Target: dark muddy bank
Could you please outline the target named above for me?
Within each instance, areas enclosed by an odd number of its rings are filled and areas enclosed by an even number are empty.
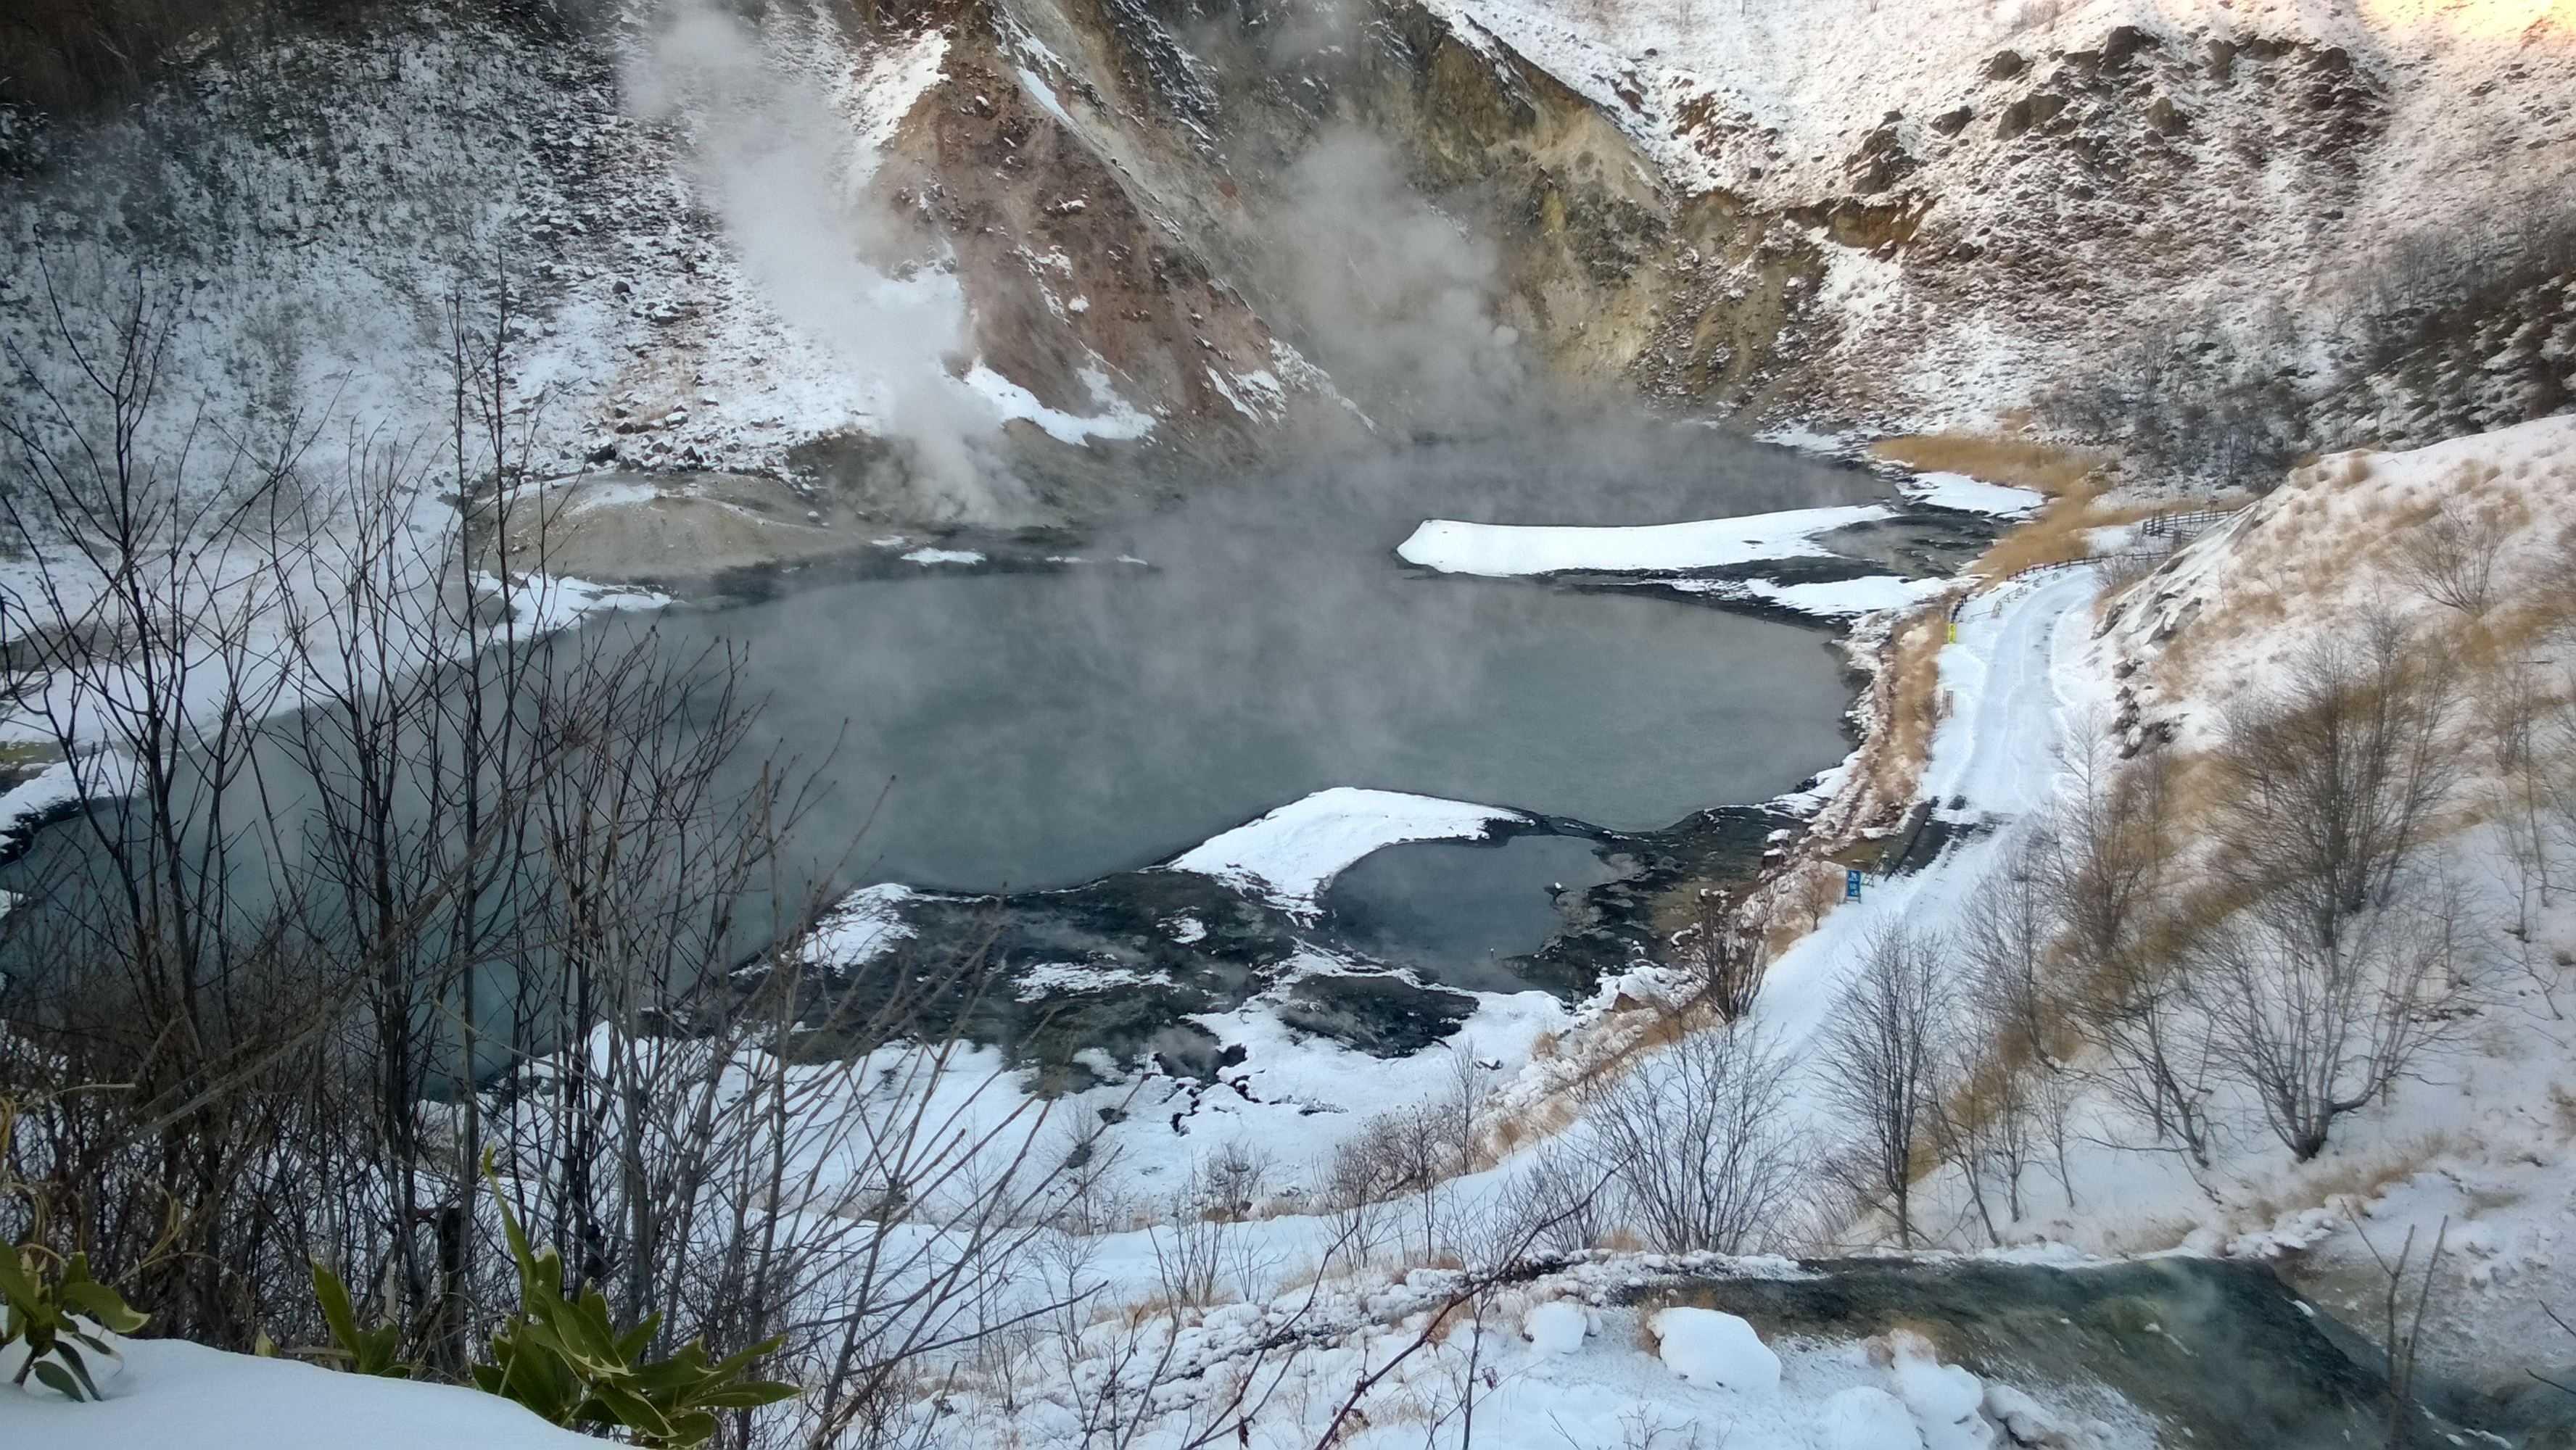
[[[1007,1049],[1045,1091],[1087,1087],[1095,1078],[1075,1057],[1096,1048],[1120,1063],[1145,1062],[1167,1075],[1213,1081],[1236,1063],[1192,1017],[1265,1002],[1290,1029],[1378,1056],[1404,1056],[1444,1040],[1476,1009],[1475,991],[1545,991],[1571,1003],[1590,995],[1602,979],[1657,955],[1659,904],[1684,884],[1747,882],[1762,866],[1768,838],[1795,819],[1756,807],[1701,812],[1665,831],[1620,834],[1561,819],[1499,826],[1492,840],[1388,847],[1378,857],[1434,850],[1501,860],[1518,848],[1545,847],[1538,864],[1560,869],[1569,855],[1593,862],[1597,879],[1582,885],[1507,879],[1503,889],[1523,896],[1520,940],[1498,945],[1486,921],[1456,932],[1441,902],[1395,925],[1339,882],[1309,920],[1199,874],[1159,869],[1120,873],[1065,890],[989,896],[915,893],[890,907],[909,935],[885,957],[817,980],[803,1016],[820,1025],[853,989],[867,997],[972,961],[977,989],[952,993],[926,1013],[925,1026]],[[829,1035],[816,1034],[807,1050],[829,1053]],[[1472,861],[1445,869],[1473,877]],[[1488,900],[1491,882],[1471,883]],[[1352,868],[1362,878],[1375,856]]]

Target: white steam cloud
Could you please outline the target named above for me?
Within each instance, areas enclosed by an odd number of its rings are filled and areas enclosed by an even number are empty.
[[[847,375],[873,388],[883,431],[912,445],[914,483],[930,510],[989,520],[1012,512],[1011,485],[979,459],[977,442],[997,434],[1001,419],[993,404],[952,376],[948,361],[966,336],[967,307],[955,275],[937,266],[903,267],[894,275],[870,261],[897,253],[897,223],[866,192],[877,158],[855,123],[789,56],[846,53],[828,22],[804,15],[814,33],[801,36],[789,7],[774,8],[769,30],[758,30],[704,0],[670,0],[650,43],[631,54],[624,79],[629,105],[647,119],[680,121],[690,134],[694,183],[720,217],[749,277],[780,316],[819,345]]]
[[[1491,303],[1500,266],[1493,246],[1435,208],[1408,185],[1389,146],[1364,132],[1340,130],[1325,134],[1295,165],[1286,179],[1285,204],[1271,226],[1275,240],[1273,285],[1299,324],[1301,346],[1310,347],[1338,385],[1382,422],[1441,428],[1489,426],[1507,417],[1523,391],[1514,330],[1492,321]]]

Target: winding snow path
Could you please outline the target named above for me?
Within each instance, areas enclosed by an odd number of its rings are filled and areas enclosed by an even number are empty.
[[[2080,614],[2101,588],[2093,568],[2076,567],[1969,602],[1958,624],[1957,639],[1939,655],[1941,685],[1952,703],[1935,736],[1919,791],[1943,820],[1967,821],[2015,818],[2046,806],[2051,796],[2057,745],[2068,723],[2070,683],[2087,637]]]
[[[1870,882],[1859,902],[1839,905],[1771,965],[1753,1013],[1778,1046],[1797,1058],[1826,1023],[1874,933],[1900,921],[1920,933],[1949,931],[1985,875],[2005,859],[2015,837],[2010,826],[2046,806],[2052,798],[2063,731],[2090,703],[2093,691],[2083,667],[2090,605],[2101,586],[2093,568],[2075,568],[1970,601],[1958,625],[1958,638],[1939,655],[1940,682],[1951,708],[1934,736],[1920,797],[1940,801],[1944,819],[1993,823],[2006,828],[1955,848],[1920,871]],[[1795,1111],[1824,1130],[1832,1115],[1808,1090]]]

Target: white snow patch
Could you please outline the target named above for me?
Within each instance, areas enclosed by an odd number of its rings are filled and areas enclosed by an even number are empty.
[[[816,964],[846,970],[867,964],[913,934],[912,928],[901,920],[897,908],[917,893],[901,884],[885,883],[864,887],[846,896],[820,919],[809,950]]]
[[[941,549],[932,547],[921,547],[899,556],[905,561],[926,567],[941,564],[976,565],[986,561],[986,555],[978,551]]]
[[[108,1444],[214,1450],[277,1450],[281,1447],[330,1445],[335,1450],[448,1450],[469,1445],[481,1450],[595,1450],[600,1441],[552,1426],[510,1400],[468,1388],[341,1373],[291,1360],[232,1354],[176,1339],[121,1340],[126,1367],[104,1400],[75,1404],[51,1394],[0,1393],[0,1444]]]
[[[2022,517],[2044,504],[2046,496],[2035,490],[1988,483],[1963,474],[1934,472],[1917,475],[1903,487],[1907,497],[1915,502],[1939,508],[2004,517]]]
[[[1090,368],[1081,374],[1103,411],[1087,418],[1045,406],[1032,392],[995,371],[979,360],[963,379],[967,385],[990,402],[1002,417],[1028,420],[1060,442],[1079,445],[1092,438],[1129,440],[1142,437],[1153,429],[1155,419],[1122,400],[1110,389],[1106,375]]]
[[[1497,525],[1438,519],[1424,522],[1396,549],[1400,559],[1441,572],[1508,578],[1564,571],[1655,572],[1739,564],[1828,554],[1815,538],[1832,530],[1889,517],[1892,511],[1883,505],[1846,505],[1660,525],[1609,527]]]
[[[1782,585],[1770,580],[1743,581],[1745,594],[1810,615],[1829,618],[1849,618],[1886,610],[1907,609],[1946,590],[1950,581],[1938,578],[1913,578],[1878,574],[1851,580]]]
[[[1022,65],[1015,70],[1026,94],[1060,124],[1070,130],[1075,128],[1074,121],[1051,86],[1031,68]]]
[[[1995,1439],[1994,1427],[1981,1414],[1986,1392],[1977,1375],[1961,1367],[1941,1364],[1928,1342],[1912,1332],[1900,1330],[1890,1335],[1894,1356],[1891,1375],[1896,1395],[1912,1412],[1928,1450],[1989,1450]]]
[[[37,818],[80,799],[83,793],[82,774],[71,761],[57,761],[0,795],[0,833],[20,830]],[[128,773],[122,767],[127,763],[121,758],[96,757],[91,763],[89,793],[105,798],[122,793],[121,786]],[[110,766],[117,790],[101,789],[105,783],[96,779],[101,765]]]
[[[1559,1300],[1537,1306],[1524,1318],[1523,1333],[1537,1353],[1555,1355],[1570,1355],[1580,1350],[1588,1330],[1588,1316],[1580,1305]]]
[[[1023,969],[1016,982],[1015,1000],[1030,1004],[1058,994],[1108,990],[1123,987],[1173,985],[1168,974],[1088,963],[1049,962]]]
[[[1206,875],[1300,915],[1311,914],[1324,887],[1346,867],[1384,846],[1416,841],[1484,838],[1495,823],[1530,819],[1514,810],[1389,791],[1336,786],[1310,795],[1210,839],[1166,864],[1166,868]]]
[[[1804,452],[1827,455],[1839,455],[1852,445],[1854,434],[1819,432],[1802,425],[1789,425],[1754,435],[1757,441]]]
[[[1682,1306],[1663,1309],[1654,1315],[1649,1325],[1658,1338],[1660,1359],[1676,1374],[1692,1384],[1721,1386],[1744,1393],[1769,1393],[1779,1388],[1782,1362],[1744,1318],[1719,1311]]]
[[[1818,1450],[1923,1450],[1923,1439],[1911,1413],[1901,1401],[1878,1387],[1865,1385],[1846,1388],[1826,1400],[1817,1422]]]

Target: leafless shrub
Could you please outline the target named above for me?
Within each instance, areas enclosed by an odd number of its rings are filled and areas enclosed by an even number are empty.
[[[2384,1279],[2381,1307],[2382,1348],[2387,1361],[2384,1416],[2384,1445],[2390,1450],[2405,1450],[2418,1442],[2417,1423],[2420,1417],[2413,1394],[2427,1311],[2446,1247],[2449,1218],[2444,1217],[2420,1269],[2414,1268],[2413,1257],[2419,1230],[2411,1225],[2394,1261],[2380,1252],[2355,1213],[2352,1227]],[[2409,1305],[2409,1276],[2415,1279]]]
[[[1244,1138],[1231,1139],[1197,1165],[1193,1210],[1197,1216],[1235,1221],[1248,1217],[1263,1193],[1273,1167],[1269,1156]]]
[[[1768,961],[1768,922],[1740,919],[1731,902],[1721,893],[1702,890],[1693,922],[1675,936],[1673,944],[1678,961],[1695,984],[1695,994],[1729,1022],[1743,1017],[1750,1011]]]
[[[811,902],[781,854],[801,815],[799,773],[742,759],[753,713],[727,657],[669,658],[649,631],[532,629],[543,551],[498,569],[456,532],[415,529],[414,500],[444,491],[483,524],[502,522],[523,477],[526,421],[508,408],[506,300],[483,322],[452,310],[456,426],[443,451],[355,443],[326,468],[302,436],[272,452],[165,450],[193,430],[157,412],[168,326],[147,289],[121,295],[95,331],[64,327],[69,351],[98,346],[76,384],[9,393],[0,438],[22,487],[0,491],[0,518],[33,564],[0,602],[11,622],[46,621],[11,663],[43,680],[27,699],[86,789],[25,870],[28,898],[5,921],[14,970],[0,993],[0,1074],[46,1097],[11,1138],[9,1172],[43,1196],[45,1231],[91,1251],[166,1331],[247,1349],[258,1332],[317,1338],[306,1270],[318,1258],[383,1291],[408,1357],[452,1373],[509,1289],[475,1167],[491,1148],[524,1224],[629,1323],[659,1314],[664,1352],[695,1334],[721,1347],[788,1333],[779,1370],[802,1381],[817,1442],[862,1443],[929,1351],[971,1343],[1008,1319],[993,1294],[1050,1214],[1057,1155],[1033,1154],[1045,1110],[999,1078],[961,1084],[963,1041],[923,1030],[923,1007],[976,991],[978,953],[845,973],[810,958]],[[835,1064],[799,1062],[791,1044],[846,1044]],[[30,1228],[0,1204],[0,1236]]]
[[[2322,1151],[2335,1120],[2368,1104],[2408,1070],[2451,1027],[2463,985],[2460,907],[2455,892],[2428,889],[2406,900],[2343,918],[2331,940],[2316,936],[2313,918],[2293,900],[2273,898],[2241,914],[2202,948],[2215,1032],[2228,1071],[2251,1087],[2268,1125],[2300,1163]]]
[[[1998,1053],[2015,1062],[2053,1064],[2055,1042],[2070,1006],[2052,970],[2051,949],[2062,927],[2052,868],[2059,860],[2057,840],[2044,832],[2018,847],[1968,904],[1955,945],[1966,969],[1966,996]]]
[[[2010,1219],[2021,1218],[2023,1174],[2037,1156],[2046,1155],[2073,1207],[2066,1151],[2074,1076],[2056,1052],[2059,1035],[2069,1030],[2076,1007],[2053,965],[2053,948],[2062,930],[2054,868],[2060,862],[2059,842],[2045,831],[2021,845],[1969,904],[1956,945],[1967,971],[1966,993],[1975,1025],[1957,1074],[1963,1085],[1979,1090],[1976,1100],[1945,1107],[1940,1119],[1947,1154],[1960,1164],[1992,1237],[1994,1226],[1986,1201],[1986,1176],[1999,1178]]]
[[[2174,949],[2196,928],[2176,913],[2182,885],[2176,862],[2174,782],[2170,763],[2162,751],[2149,751],[2118,769],[2089,750],[2075,762],[2080,787],[2053,824],[2055,847],[2048,868],[2063,925],[2060,939],[2072,990],[2071,1024],[2100,1053],[2098,1081],[2111,1099],[2151,1126],[2158,1140],[2176,1143],[2200,1168],[2209,1166],[2214,1141],[2213,1066],[2206,1017],[2196,1010],[2184,957]]]
[[[2512,531],[2496,511],[2482,510],[2455,492],[2445,496],[2433,516],[2405,533],[2399,540],[2395,558],[2395,573],[2424,598],[2477,619],[2486,616],[2492,604],[2497,560]]]
[[[1754,1027],[1727,1025],[1686,1035],[1598,1094],[1589,1105],[1584,1128],[1595,1168],[1617,1184],[1624,1217],[1665,1251],[1740,1252],[1766,1228],[1790,1199],[1801,1163],[1779,1117],[1787,1092],[1788,1063]]]
[[[2308,920],[2307,932],[2323,946],[2334,942],[2342,918],[2387,902],[2459,778],[2461,762],[2444,737],[2456,701],[2453,681],[2434,650],[2420,649],[2403,624],[2383,614],[2365,622],[2356,645],[2329,640],[2308,649],[2293,665],[2280,692],[2231,716],[2219,763],[2227,778],[2221,826],[2228,859],[2250,885],[2266,894],[2287,894]]]
[[[1508,1192],[1501,1209],[1506,1233],[1519,1234],[1538,1226],[1530,1235],[1536,1247],[1559,1253],[1572,1253],[1595,1247],[1613,1225],[1612,1196],[1604,1192],[1609,1178],[1594,1154],[1559,1139],[1536,1151]]]
[[[1941,1042],[1948,1018],[1948,988],[1935,944],[1921,941],[1901,924],[1884,929],[1863,944],[1860,972],[1837,1004],[1834,1023],[1825,1034],[1820,1062],[1826,1094],[1858,1133],[1858,1187],[1888,1204],[1901,1247],[1914,1243],[1913,1184],[1924,1161],[1924,1142],[1947,1086],[1941,1079],[1950,1059]]]

